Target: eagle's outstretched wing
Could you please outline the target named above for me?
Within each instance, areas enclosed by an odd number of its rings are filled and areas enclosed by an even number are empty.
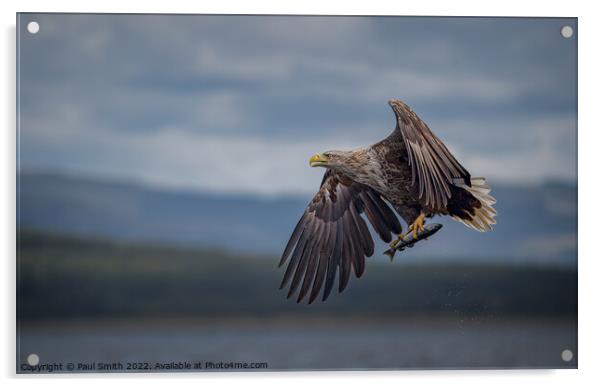
[[[395,214],[378,193],[367,186],[353,181],[345,175],[328,169],[324,176],[320,189],[309,204],[295,228],[282,256],[279,267],[290,259],[280,287],[285,287],[291,281],[287,298],[291,297],[301,284],[297,302],[301,302],[311,287],[310,303],[314,301],[325,282],[322,300],[326,300],[331,292],[338,269],[339,275],[339,291],[344,290],[348,282],[352,265],[357,278],[363,274],[365,259],[374,253],[374,243],[365,221],[359,214],[364,213],[375,230],[385,242],[391,242],[391,232],[400,234],[401,226]]]
[[[471,178],[469,173],[455,158],[443,143],[413,111],[404,103],[398,100],[392,100],[388,102],[396,115],[397,127],[401,132],[408,154],[408,158],[412,171],[412,178],[413,184],[417,184],[417,191],[420,199],[425,206],[438,210],[445,210],[451,194],[449,185],[455,183],[454,178],[471,187]]]

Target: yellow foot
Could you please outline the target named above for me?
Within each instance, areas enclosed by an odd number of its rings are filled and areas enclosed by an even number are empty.
[[[424,223],[426,215],[424,213],[420,213],[420,214],[413,224],[409,226],[409,228],[408,232],[412,231],[413,235],[413,238],[415,239],[419,238],[417,234],[420,229],[420,231],[424,230]]]

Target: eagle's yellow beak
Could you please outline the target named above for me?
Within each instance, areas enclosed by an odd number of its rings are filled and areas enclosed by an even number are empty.
[[[322,154],[314,154],[309,160],[309,165],[312,167],[324,166],[327,165],[328,159],[328,157]]]

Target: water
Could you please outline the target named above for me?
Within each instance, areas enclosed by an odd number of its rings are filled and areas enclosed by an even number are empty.
[[[577,364],[577,346],[576,323],[566,321],[509,321],[477,322],[464,320],[395,322],[390,323],[364,322],[351,323],[344,320],[327,321],[302,323],[286,322],[184,322],[138,323],[134,322],[76,323],[64,324],[50,323],[22,326],[18,348],[18,372],[30,372],[21,368],[30,352],[40,356],[40,364],[55,363],[73,363],[74,367],[100,363],[147,364],[148,371],[166,371],[155,368],[156,363],[187,362],[201,365],[205,372],[207,363],[230,362],[267,363],[267,370],[310,370],[476,368],[575,368]],[[576,355],[568,362],[562,360],[561,354],[566,348]],[[119,372],[137,372],[125,369]]]

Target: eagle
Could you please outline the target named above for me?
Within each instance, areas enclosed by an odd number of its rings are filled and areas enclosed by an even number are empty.
[[[366,219],[382,241],[389,243],[393,251],[409,232],[416,238],[419,231],[424,230],[425,220],[436,215],[448,216],[477,231],[489,231],[496,222],[495,200],[490,194],[491,190],[484,178],[471,177],[470,173],[461,165],[444,144],[416,114],[413,110],[400,100],[392,99],[387,102],[395,114],[396,126],[389,136],[373,145],[353,150],[333,150],[313,155],[309,161],[310,167],[326,167],[319,190],[310,202],[294,229],[281,257],[279,268],[288,262],[280,287],[289,286],[288,299],[300,288],[296,302],[301,302],[309,292],[309,304],[316,299],[323,287],[322,302],[330,296],[338,272],[338,291],[342,292],[347,286],[352,268],[357,278],[361,277],[365,268],[365,258],[373,255],[375,246]],[[409,225],[403,234],[398,215]]]

